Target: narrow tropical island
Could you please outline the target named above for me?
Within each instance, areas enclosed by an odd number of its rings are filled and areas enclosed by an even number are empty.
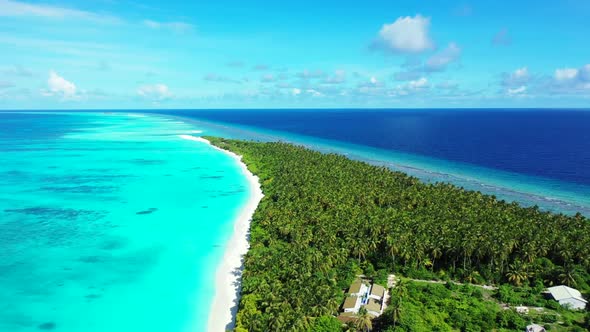
[[[251,172],[259,177],[264,196],[254,214],[250,228],[250,249],[245,257],[240,299],[235,331],[587,331],[590,327],[590,316],[586,300],[590,294],[590,221],[580,214],[572,216],[541,211],[535,207],[527,208],[445,183],[427,184],[405,174],[333,154],[324,154],[301,147],[278,142],[264,143],[205,137],[215,146],[238,154]]]

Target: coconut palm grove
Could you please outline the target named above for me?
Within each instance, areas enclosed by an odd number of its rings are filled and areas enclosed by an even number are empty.
[[[590,328],[590,315],[582,310],[572,310],[547,297],[545,288],[556,285],[575,287],[587,295],[590,290],[590,221],[580,214],[572,216],[541,211],[536,207],[525,208],[475,191],[469,191],[447,183],[424,183],[410,176],[334,154],[325,154],[285,143],[270,143],[208,138],[216,146],[240,154],[251,172],[258,175],[265,195],[254,215],[251,227],[251,247],[246,256],[237,321],[237,331],[522,331],[532,322],[560,331],[583,331]],[[395,274],[399,280],[392,289],[388,307],[380,317],[369,320],[363,312],[354,320],[342,325],[336,318],[349,285],[359,274],[383,283],[389,274]]]

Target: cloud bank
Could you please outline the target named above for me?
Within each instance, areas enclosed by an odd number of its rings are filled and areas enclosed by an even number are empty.
[[[384,24],[378,33],[378,37],[373,44],[373,47],[394,53],[420,53],[432,49],[434,46],[429,34],[430,24],[430,19],[419,15],[412,17],[408,16],[404,17],[400,17],[394,22],[390,24]]]
[[[426,61],[425,68],[428,71],[441,71],[445,70],[448,65],[456,61],[460,58],[461,54],[461,49],[456,43],[452,42],[445,49],[438,53],[432,56]]]
[[[58,6],[35,4],[31,4],[23,2],[8,0],[0,0],[0,16],[9,17],[37,17],[51,19],[76,19],[85,20],[103,23],[117,23],[121,21],[118,18],[107,15],[96,14],[91,12],[63,7]]]
[[[165,100],[172,97],[172,95],[167,85],[159,83],[160,84],[147,85],[143,85],[137,88],[137,94],[144,98],[156,101],[160,101]]]
[[[43,96],[55,96],[60,97],[64,100],[76,99],[77,95],[77,88],[75,84],[61,76],[55,71],[51,70],[49,73],[49,77],[47,81],[47,89],[42,91]]]

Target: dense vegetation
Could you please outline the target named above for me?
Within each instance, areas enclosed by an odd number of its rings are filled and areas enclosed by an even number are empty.
[[[394,300],[382,317],[373,324],[376,327],[382,326],[385,331],[520,331],[524,331],[526,326],[532,322],[543,324],[547,330],[566,331],[585,331],[584,313],[572,311],[562,308],[554,301],[543,303],[553,307],[536,310],[532,308],[528,314],[524,315],[519,314],[513,307],[502,307],[497,298],[498,292],[468,285],[457,285],[452,283],[442,284],[434,284],[419,282],[407,282],[399,289],[394,289],[394,293],[398,293]],[[522,304],[520,295],[539,302],[545,302],[540,293],[530,289],[523,289],[517,288],[519,294],[513,294],[513,298],[517,301],[516,305]],[[511,292],[514,287],[509,286],[505,288]],[[396,303],[399,299],[401,294],[401,303]],[[400,312],[396,317],[394,311]]]
[[[536,208],[524,208],[478,192],[468,191],[446,183],[426,184],[404,174],[332,154],[323,154],[285,143],[262,143],[209,138],[213,144],[240,154],[250,170],[259,176],[265,196],[254,215],[251,227],[251,247],[245,259],[241,298],[237,320],[237,330],[260,331],[304,331],[333,323],[327,316],[336,314],[343,297],[343,291],[358,272],[377,277],[386,271],[399,273],[409,277],[451,279],[475,283],[501,284],[508,283],[518,286],[563,284],[572,285],[585,292],[589,290],[590,276],[590,222],[582,215],[570,216],[542,212]],[[459,317],[450,317],[445,324],[455,329]],[[476,324],[486,321],[492,322],[493,311],[488,316],[478,319]],[[386,322],[377,329],[394,328]],[[406,308],[407,312],[418,309]]]

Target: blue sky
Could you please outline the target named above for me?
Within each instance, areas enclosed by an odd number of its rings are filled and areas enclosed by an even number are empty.
[[[590,107],[590,0],[496,1],[465,2],[461,1],[309,1],[151,1],[100,0],[94,1],[26,1],[0,0],[0,109],[175,108],[382,107]]]

